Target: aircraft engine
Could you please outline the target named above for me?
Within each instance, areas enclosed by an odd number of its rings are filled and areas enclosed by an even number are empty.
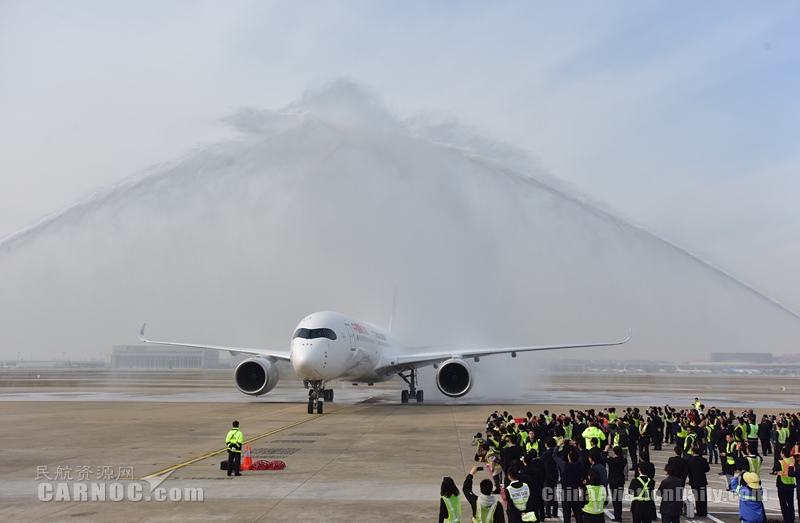
[[[244,394],[258,396],[266,393],[270,391],[277,385],[279,378],[279,374],[275,365],[267,359],[259,357],[255,357],[245,360],[237,366],[234,373],[234,377],[237,388]]]
[[[436,384],[440,391],[447,396],[455,398],[463,396],[468,393],[472,386],[472,374],[470,368],[463,360],[457,359],[450,359],[441,364],[436,375]]]

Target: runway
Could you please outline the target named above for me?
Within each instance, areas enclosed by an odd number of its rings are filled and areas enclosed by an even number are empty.
[[[0,518],[4,521],[122,521],[292,521],[323,519],[327,521],[431,521],[438,512],[438,491],[442,476],[453,476],[459,486],[474,461],[470,440],[475,432],[482,431],[486,415],[497,408],[520,413],[547,408],[556,413],[571,407],[629,406],[614,394],[571,391],[570,395],[531,405],[490,404],[486,405],[398,404],[395,386],[336,390],[336,402],[326,404],[325,415],[307,415],[303,389],[296,384],[278,389],[274,399],[244,400],[224,400],[232,392],[217,387],[216,374],[206,381],[193,375],[194,390],[165,392],[153,386],[157,376],[140,392],[131,386],[124,390],[64,390],[60,387],[0,389],[4,422],[0,430],[5,449],[0,484]],[[251,471],[238,478],[228,478],[218,465],[225,456],[223,441],[233,419],[238,419],[255,459],[281,459],[288,465],[283,471]],[[119,483],[125,491],[122,501],[74,501],[75,483],[85,483],[90,494],[93,483],[103,484],[108,497],[112,484]],[[202,501],[143,499],[159,488],[168,492],[201,489]],[[711,515],[724,523],[737,521],[735,500],[711,503]],[[774,478],[764,474],[769,512],[775,513]],[[659,476],[670,452],[651,452]],[[53,499],[40,501],[41,484],[53,484]],[[59,483],[66,483],[70,501],[55,500]],[[132,484],[138,484],[142,499],[135,501],[127,494]],[[59,469],[70,469],[72,480],[54,479]],[[114,478],[100,478],[103,467],[111,467]],[[714,465],[708,479],[713,485],[719,468]],[[166,477],[154,488],[149,482]],[[650,404],[639,396],[637,406]]]

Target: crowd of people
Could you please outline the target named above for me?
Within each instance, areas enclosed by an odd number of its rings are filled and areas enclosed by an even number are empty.
[[[613,522],[622,522],[624,499],[629,499],[633,523],[649,523],[657,519],[657,496],[662,522],[678,523],[686,508],[684,493],[687,483],[693,493],[695,516],[703,517],[708,515],[708,477],[712,465],[719,465],[728,490],[738,494],[740,518],[744,523],[761,523],[766,520],[761,483],[763,475],[774,474],[784,523],[794,523],[796,491],[800,510],[800,490],[796,489],[796,478],[800,472],[800,421],[798,414],[788,413],[757,418],[752,409],[738,414],[705,407],[697,398],[691,407],[679,410],[668,405],[661,407],[589,410],[555,414],[545,410],[537,415],[527,411],[525,418],[515,418],[507,412],[493,412],[486,421],[486,429],[472,438],[477,464],[466,477],[460,491],[452,478],[446,477],[442,480],[439,523],[461,522],[461,493],[471,506],[474,522],[541,522],[561,516],[566,523],[604,523],[607,510]],[[651,451],[672,452],[664,468],[665,478],[656,486],[656,467],[651,461]],[[474,476],[484,467],[489,477],[479,482],[479,494],[474,493]]]

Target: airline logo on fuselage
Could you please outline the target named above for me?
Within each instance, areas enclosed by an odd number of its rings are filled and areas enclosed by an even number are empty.
[[[369,335],[369,331],[365,328],[358,324],[354,322],[351,324],[354,330],[361,334]]]

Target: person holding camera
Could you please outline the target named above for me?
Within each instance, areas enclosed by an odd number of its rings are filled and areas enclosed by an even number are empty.
[[[462,492],[469,503],[473,513],[473,521],[480,523],[505,523],[505,517],[502,504],[499,499],[492,495],[493,487],[493,483],[491,479],[484,479],[480,481],[479,488],[480,494],[476,495],[473,491],[473,477],[477,471],[483,470],[484,467],[474,466],[467,475],[462,487]]]

